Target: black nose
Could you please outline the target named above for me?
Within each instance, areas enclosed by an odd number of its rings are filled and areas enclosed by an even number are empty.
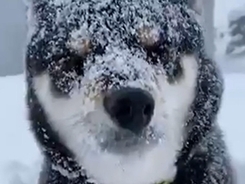
[[[135,133],[140,133],[149,123],[153,114],[154,108],[154,101],[152,96],[148,92],[141,89],[135,88],[124,88],[113,92],[109,95],[105,97],[104,102],[104,106],[107,112],[116,123],[122,128],[130,130]]]

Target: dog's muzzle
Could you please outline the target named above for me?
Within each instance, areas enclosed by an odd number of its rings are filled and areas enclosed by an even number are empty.
[[[155,106],[154,100],[151,94],[144,90],[137,88],[132,88],[126,87],[128,88],[124,88],[111,92],[105,96],[104,100],[104,104],[103,104],[106,111],[110,116],[115,123],[120,127],[124,129],[130,130],[132,132],[136,134],[140,134],[145,127],[150,123],[152,116],[154,112],[154,104]]]

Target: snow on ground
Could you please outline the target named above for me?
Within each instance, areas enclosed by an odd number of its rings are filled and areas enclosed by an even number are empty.
[[[245,74],[236,74],[232,73],[230,74],[225,75],[225,87],[224,98],[222,106],[220,113],[219,120],[221,127],[224,129],[227,143],[228,144],[230,149],[233,156],[237,161],[244,162],[245,165],[245,144],[241,144],[241,140],[245,140],[245,118],[244,114],[245,100]]]
[[[36,165],[35,161],[39,160],[39,153],[37,147],[34,143],[32,135],[30,133],[27,121],[26,120],[26,112],[24,99],[25,91],[25,87],[24,80],[23,76],[14,76],[12,77],[0,78],[0,84],[1,88],[0,93],[0,113],[1,111],[0,120],[1,125],[0,134],[0,145],[1,149],[0,154],[0,178],[1,184],[13,184],[9,180],[10,174],[13,174],[15,172],[29,172],[34,174],[37,170],[29,170],[28,166]],[[22,178],[26,181],[33,178]],[[19,178],[13,178],[14,180]],[[31,183],[34,184],[34,182]]]
[[[26,111],[24,103],[25,87],[23,75],[9,77],[0,78],[0,84],[1,88],[0,93],[0,113],[1,111],[0,122],[2,123],[0,131],[0,145],[1,149],[0,156],[0,178],[1,184],[23,184],[15,181],[23,180],[25,184],[35,184],[40,167],[40,160],[41,160],[39,152],[31,134],[29,130],[28,123],[26,120]],[[230,151],[233,156],[237,168],[239,168],[239,177],[242,177],[242,173],[245,173],[245,146],[242,140],[245,140],[245,118],[244,113],[245,95],[245,74],[231,73],[224,75],[226,88],[224,95],[223,106],[220,113],[219,121],[221,126],[225,132],[225,137],[230,149]],[[239,184],[245,184],[245,179],[244,182],[240,182]]]

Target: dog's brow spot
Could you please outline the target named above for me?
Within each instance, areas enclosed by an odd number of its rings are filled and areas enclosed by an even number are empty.
[[[142,27],[138,29],[138,34],[141,44],[145,46],[153,46],[159,39],[159,31],[158,29],[146,26],[142,26]]]
[[[80,55],[85,55],[89,53],[91,51],[92,45],[91,41],[89,39],[85,39],[80,38],[76,39],[71,39],[67,44],[68,48],[69,48],[75,51]]]

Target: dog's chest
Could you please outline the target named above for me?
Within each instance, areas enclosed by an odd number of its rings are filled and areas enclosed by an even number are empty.
[[[89,178],[88,180],[86,176],[81,176],[74,178],[68,178],[67,176],[63,176],[56,170],[52,170],[49,174],[47,180],[42,180],[44,179],[40,178],[39,184],[102,184],[90,179]],[[153,184],[172,184],[172,182],[170,181],[160,181],[162,182],[150,183]]]
[[[61,173],[60,171],[52,169],[49,173],[47,180],[45,183],[41,183],[45,180],[41,180],[42,182],[38,184],[41,184],[84,184],[106,184],[108,183],[104,183],[94,180],[96,179],[88,178],[87,176],[83,175],[81,175],[77,177],[72,177],[65,174],[66,175],[62,175],[64,174],[63,170],[61,175]],[[125,182],[125,184],[130,183],[135,183],[140,184],[139,182],[143,182],[141,184],[171,184],[173,180],[174,179],[168,180],[162,180],[154,182],[151,182],[149,183],[149,179],[156,176],[152,175],[144,175],[142,174],[141,176],[137,176],[140,178],[133,180],[133,178],[132,177],[128,178],[124,178],[126,177],[125,175],[120,177],[120,182],[118,183],[122,183]],[[111,172],[110,174],[108,170],[108,182],[111,183],[115,180],[115,176]],[[145,181],[142,180],[146,179],[145,180]]]

